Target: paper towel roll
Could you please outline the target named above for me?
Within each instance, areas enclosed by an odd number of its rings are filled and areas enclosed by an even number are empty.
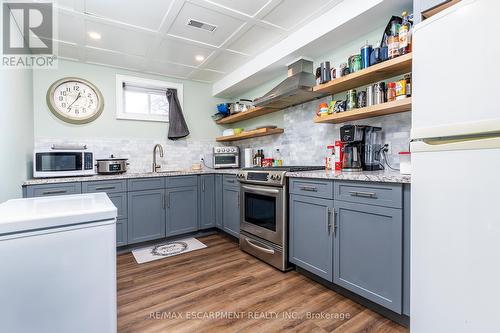
[[[252,167],[253,165],[253,157],[254,153],[253,152],[253,148],[245,148],[244,153],[244,166],[247,167]]]

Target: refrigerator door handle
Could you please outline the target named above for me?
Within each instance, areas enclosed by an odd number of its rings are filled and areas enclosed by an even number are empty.
[[[500,147],[500,133],[491,133],[489,134],[480,134],[456,137],[440,138],[431,138],[410,142],[411,152],[422,152],[464,150],[496,149]]]

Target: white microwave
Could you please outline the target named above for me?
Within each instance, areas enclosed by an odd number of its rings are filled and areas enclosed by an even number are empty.
[[[34,152],[33,165],[33,176],[36,178],[58,177],[81,176],[95,175],[95,162],[93,152],[85,150],[69,150],[52,148],[52,150],[42,150]]]

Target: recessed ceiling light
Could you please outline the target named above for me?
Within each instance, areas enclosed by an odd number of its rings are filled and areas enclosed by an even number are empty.
[[[195,60],[200,62],[204,60],[205,58],[205,57],[201,55],[197,55],[195,58]]]
[[[99,33],[95,32],[88,32],[89,37],[96,40],[100,40],[101,39],[101,35]]]

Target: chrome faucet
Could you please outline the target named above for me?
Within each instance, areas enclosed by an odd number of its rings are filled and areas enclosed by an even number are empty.
[[[156,153],[158,149],[160,153],[160,157],[163,158],[164,155],[163,148],[160,144],[156,144],[154,147],[153,152],[153,159],[152,168],[152,172],[158,172],[159,169],[161,169],[161,165],[157,164],[156,159],[157,154]]]

